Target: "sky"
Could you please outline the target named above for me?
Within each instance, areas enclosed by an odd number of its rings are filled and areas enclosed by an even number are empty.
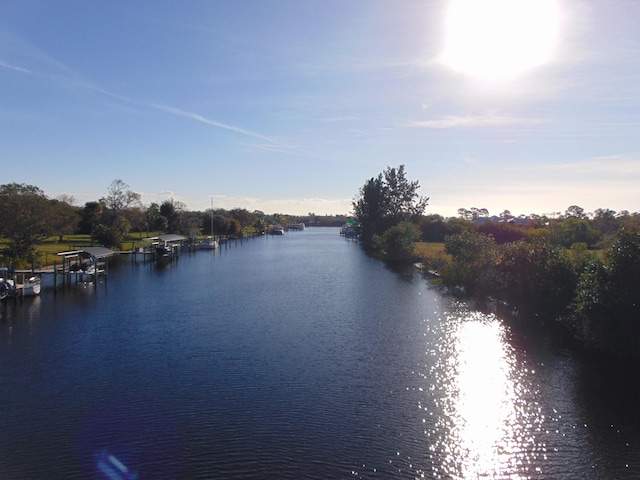
[[[492,214],[553,214],[576,204],[589,213],[601,208],[640,212],[640,3],[635,0],[316,0],[114,0],[106,2],[79,0],[2,0],[0,12],[0,183],[25,183],[39,187],[50,198],[71,194],[79,206],[106,196],[109,183],[120,178],[148,204],[173,198],[192,210],[245,208],[270,213],[333,215],[351,213],[352,201],[366,181],[389,167],[405,166],[408,179],[420,181],[419,194],[430,198],[426,212],[455,217],[459,208],[486,208]]]

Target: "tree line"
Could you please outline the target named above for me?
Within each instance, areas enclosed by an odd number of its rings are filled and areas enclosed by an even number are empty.
[[[601,208],[590,214],[575,205],[549,215],[531,215],[515,217],[507,209],[497,216],[491,216],[485,208],[458,209],[458,218],[444,218],[439,215],[424,215],[427,199],[416,194],[420,184],[407,180],[404,167],[388,168],[379,175],[368,180],[359,191],[353,202],[354,211],[360,224],[362,246],[394,263],[425,262],[432,271],[437,271],[439,282],[453,292],[507,306],[521,318],[536,325],[556,325],[580,344],[590,349],[640,361],[640,214]],[[444,242],[444,255],[420,260],[413,245],[418,242]]]
[[[62,235],[82,234],[90,236],[90,243],[119,250],[126,236],[134,232],[157,232],[181,234],[191,238],[212,233],[217,236],[236,237],[253,233],[264,233],[272,226],[303,222],[310,224],[339,226],[347,220],[346,216],[321,216],[310,213],[305,216],[295,216],[284,214],[266,214],[258,210],[250,211],[240,208],[228,210],[218,208],[205,211],[189,211],[185,204],[172,198],[159,203],[142,204],[140,194],[135,192],[121,179],[115,179],[108,185],[106,195],[94,201],[87,202],[82,206],[75,206],[73,197],[66,195],[53,199],[48,198],[40,188],[33,185],[13,183],[0,185],[0,238],[4,239],[4,247],[0,253],[3,262],[14,265],[28,265],[38,260],[38,246],[44,239],[57,235],[62,242]]]

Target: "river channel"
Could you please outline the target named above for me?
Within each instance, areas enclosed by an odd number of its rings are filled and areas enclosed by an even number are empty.
[[[637,375],[580,356],[537,333],[513,328],[492,313],[482,313],[438,291],[416,272],[398,273],[364,254],[357,243],[343,239],[334,228],[310,228],[282,236],[256,238],[211,251],[183,252],[177,261],[162,266],[123,257],[110,267],[107,281],[44,289],[41,296],[0,304],[0,479],[389,479],[603,479],[640,477],[640,398]]]

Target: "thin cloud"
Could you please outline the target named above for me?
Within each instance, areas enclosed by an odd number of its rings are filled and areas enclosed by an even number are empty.
[[[150,106],[157,109],[199,122],[222,129],[230,131],[261,140],[265,141],[271,144],[277,145],[279,143],[267,136],[256,133],[231,125],[230,125],[210,119],[198,114],[181,110],[176,108],[152,103]]]
[[[591,158],[585,160],[545,166],[546,169],[558,172],[568,172],[578,176],[592,175],[599,177],[615,177],[619,176],[626,179],[635,176],[640,176],[640,154],[620,154],[607,156]]]
[[[0,67],[10,69],[27,74],[50,78],[59,81],[63,81],[87,90],[92,91],[124,103],[135,104],[140,102],[130,98],[114,93],[84,79],[72,69],[38,49],[17,38],[12,37],[13,43],[22,54],[36,59],[41,63],[53,65],[64,74],[44,74],[31,71],[27,69],[10,64],[0,60]],[[264,141],[276,148],[279,144],[272,138],[231,125],[207,118],[198,114],[155,103],[145,103],[150,107],[212,126]]]
[[[27,74],[32,74],[32,72],[27,69],[9,64],[5,62],[1,61],[0,62],[0,67],[1,67],[12,70]]]
[[[488,115],[464,115],[460,116],[453,115],[447,116],[432,120],[416,121],[409,122],[407,126],[418,128],[440,129],[461,128],[503,127],[508,126],[539,125],[546,122],[542,119],[490,114]]]

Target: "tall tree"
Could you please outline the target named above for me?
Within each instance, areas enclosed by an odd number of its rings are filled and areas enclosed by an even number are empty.
[[[358,198],[353,203],[354,214],[358,219],[361,225],[361,240],[366,247],[371,247],[374,235],[383,233],[385,229],[385,217],[388,209],[382,173],[375,177],[371,177],[360,189]]]
[[[59,199],[50,200],[50,216],[49,221],[52,232],[53,232],[59,235],[59,240],[61,241],[64,234],[73,234],[77,229],[81,219],[78,208],[74,207],[66,201]]]
[[[573,326],[588,345],[640,360],[638,348],[640,337],[640,256],[640,231],[626,230],[618,231],[612,245],[607,251],[604,261],[596,259],[582,276],[574,304]]]
[[[183,203],[172,198],[170,198],[162,202],[159,209],[160,215],[167,219],[167,231],[177,233],[182,231],[182,227],[181,223],[182,215],[186,210],[186,205]]]
[[[112,181],[108,188],[108,195],[100,201],[104,204],[107,211],[108,221],[113,227],[120,223],[119,218],[123,216],[128,220],[127,215],[127,209],[141,206],[141,195],[129,189],[129,185],[119,178]]]
[[[93,201],[91,202],[86,202],[80,214],[81,215],[80,230],[83,233],[91,233],[91,243],[93,243],[95,229],[99,222],[104,210],[104,204],[101,202]]]
[[[369,179],[360,189],[357,196],[352,202],[354,213],[361,225],[361,240],[366,247],[372,247],[374,235],[382,235],[388,228],[423,214],[428,202],[428,197],[422,197],[418,195],[419,182],[407,180],[404,164],[396,168],[388,167],[376,177]]]
[[[13,259],[33,260],[36,248],[39,241],[51,234],[50,214],[51,204],[43,192],[36,186],[26,184],[9,183],[0,186],[0,236],[9,239],[9,245],[4,254]]]
[[[404,165],[400,165],[397,169],[388,167],[384,172],[384,180],[387,199],[388,197],[388,210],[387,214],[397,220],[408,220],[412,216],[422,215],[428,203],[428,197],[422,197],[418,195],[419,181],[411,181],[407,178]]]

